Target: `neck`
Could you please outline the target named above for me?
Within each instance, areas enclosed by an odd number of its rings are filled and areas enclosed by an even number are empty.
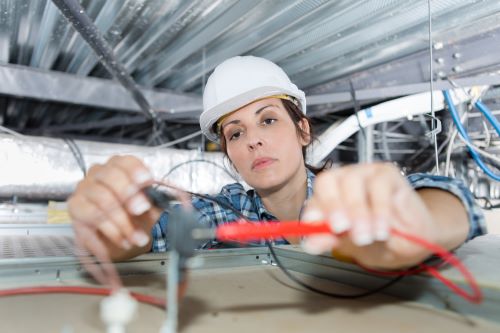
[[[276,188],[258,192],[266,209],[277,218],[282,221],[291,220],[298,220],[302,206],[306,199],[307,177],[305,166],[302,164],[291,178],[284,184]]]

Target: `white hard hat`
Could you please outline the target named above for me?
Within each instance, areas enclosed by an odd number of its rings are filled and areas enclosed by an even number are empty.
[[[203,98],[203,111],[200,117],[200,126],[202,131],[210,141],[218,142],[218,135],[214,131],[213,126],[221,117],[234,111],[250,103],[263,98],[280,95],[288,95],[298,100],[300,108],[305,115],[306,111],[306,101],[304,92],[291,82],[289,78],[282,68],[267,59],[251,56],[237,56],[226,60],[217,66],[209,78],[205,87]]]

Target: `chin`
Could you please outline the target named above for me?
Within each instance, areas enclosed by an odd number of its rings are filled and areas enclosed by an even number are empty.
[[[284,175],[278,172],[270,170],[260,170],[256,172],[252,171],[248,178],[244,180],[252,187],[257,190],[271,190],[275,188],[280,187],[285,181]]]

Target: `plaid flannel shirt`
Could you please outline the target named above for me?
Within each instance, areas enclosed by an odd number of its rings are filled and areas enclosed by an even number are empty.
[[[467,240],[486,233],[486,225],[481,208],[476,204],[470,191],[458,180],[446,177],[420,173],[409,175],[407,179],[414,189],[425,188],[438,188],[449,192],[458,197],[466,208],[470,225]],[[233,183],[223,187],[219,194],[212,196],[217,200],[233,207],[242,214],[250,221],[276,221],[276,217],[266,210],[258,194],[253,190],[246,191],[240,183]],[[234,212],[221,206],[217,203],[203,198],[193,197],[192,202],[193,207],[199,212],[199,224],[206,227],[213,227],[241,219]],[[152,247],[152,252],[160,252],[168,250],[167,238],[166,234],[168,219],[168,212],[163,212],[160,218],[152,229],[153,242]],[[307,198],[310,198],[313,192],[313,183],[315,176],[311,171],[307,169]],[[202,245],[201,249],[219,248],[225,245],[215,240],[211,240]],[[289,244],[285,239],[277,239],[274,244]],[[264,240],[260,243],[250,245],[264,245]]]

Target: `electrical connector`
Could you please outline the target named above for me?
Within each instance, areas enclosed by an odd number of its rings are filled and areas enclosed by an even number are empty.
[[[130,295],[128,291],[124,289],[120,289],[109,296],[102,300],[100,307],[100,312],[101,318],[105,324],[107,333],[126,333],[126,326],[136,315],[138,305],[136,300]]]

